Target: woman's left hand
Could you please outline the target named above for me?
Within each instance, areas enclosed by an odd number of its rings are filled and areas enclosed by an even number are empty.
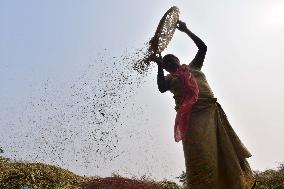
[[[182,22],[180,19],[177,23],[177,29],[183,32],[186,32],[188,29],[185,22]]]

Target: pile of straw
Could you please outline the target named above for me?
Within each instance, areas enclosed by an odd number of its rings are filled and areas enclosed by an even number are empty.
[[[1,157],[0,158],[0,188],[11,189],[19,189],[22,187],[29,187],[33,189],[39,189],[52,188],[56,189],[63,188],[61,189],[74,188],[78,188],[81,184],[90,180],[90,178],[81,177],[67,170],[65,170],[56,166],[48,165],[40,163],[35,163],[17,162]]]
[[[75,174],[69,171],[56,166],[49,165],[41,163],[36,163],[18,162],[7,159],[0,156],[0,188],[7,189],[19,189],[23,187],[27,187],[33,189],[181,189],[178,185],[173,182],[168,181],[164,181],[158,182],[148,179],[130,179],[115,175],[111,177],[104,178],[94,177],[82,177]]]

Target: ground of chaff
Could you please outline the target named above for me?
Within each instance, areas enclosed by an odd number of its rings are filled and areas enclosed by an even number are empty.
[[[15,162],[1,157],[0,162],[0,188],[11,189],[19,189],[22,187],[28,187],[34,189],[44,189],[48,188],[53,189],[181,189],[178,185],[172,182],[166,181],[157,182],[147,179],[132,179],[126,178],[119,176],[114,176],[105,178],[93,177],[82,177],[75,174],[69,171],[56,166],[39,163]]]

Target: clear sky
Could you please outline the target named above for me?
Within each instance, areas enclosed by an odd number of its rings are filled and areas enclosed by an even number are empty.
[[[31,104],[35,104],[43,96],[58,105],[70,96],[69,91],[63,87],[75,83],[80,76],[88,74],[94,79],[101,68],[94,63],[100,55],[107,61],[109,57],[122,55],[128,49],[140,48],[152,36],[161,17],[167,9],[174,5],[179,6],[181,13],[180,18],[187,23],[187,26],[207,44],[208,50],[203,69],[216,96],[223,107],[235,131],[254,156],[249,160],[253,169],[262,170],[275,167],[284,160],[284,153],[281,146],[284,142],[284,131],[282,117],[284,113],[284,77],[283,73],[284,67],[284,0],[245,0],[231,1],[221,0],[217,1],[201,0],[146,0],[142,1],[126,0],[114,1],[84,0],[40,1],[0,0],[0,7],[0,145],[8,156],[31,161],[42,161],[62,165],[79,174],[108,175],[112,172],[140,176],[144,174],[160,179],[164,178],[173,179],[184,170],[184,164],[181,143],[175,143],[173,139],[172,127],[175,114],[174,103],[171,93],[159,94],[156,84],[156,72],[152,73],[142,88],[138,89],[135,97],[136,109],[142,108],[143,115],[139,123],[129,118],[129,125],[133,124],[132,130],[138,129],[134,138],[124,138],[119,150],[120,156],[112,161],[98,161],[101,165],[97,163],[89,164],[80,161],[76,163],[68,157],[72,154],[70,149],[82,148],[84,144],[93,142],[79,139],[67,151],[57,150],[64,154],[63,158],[52,161],[50,156],[43,156],[43,152],[36,149],[35,141],[41,141],[41,136],[30,124],[29,120],[40,121],[41,112],[31,108]],[[189,63],[197,51],[192,41],[185,35],[177,31],[169,47],[164,53],[174,53],[185,63]],[[84,128],[74,126],[78,123],[74,120],[70,129],[77,129],[79,133],[88,133]],[[63,136],[53,134],[49,138],[55,143]],[[48,84],[52,86],[49,92],[43,89]],[[39,154],[44,158],[37,159],[35,154]],[[104,157],[92,156],[98,159]],[[40,123],[37,127],[43,127]]]

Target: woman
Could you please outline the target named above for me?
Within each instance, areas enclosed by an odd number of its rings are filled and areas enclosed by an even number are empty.
[[[158,88],[161,93],[168,91],[173,92],[175,101],[177,113],[175,123],[175,139],[178,143],[182,139],[185,161],[188,187],[192,189],[252,189],[256,182],[246,158],[252,157],[250,153],[242,143],[232,128],[223,110],[214,95],[206,80],[205,76],[201,70],[206,53],[207,47],[204,42],[189,30],[184,22],[179,21],[177,29],[185,33],[192,39],[199,49],[195,57],[189,65],[181,65],[178,58],[172,54],[168,54],[163,57],[156,57],[152,60],[158,63],[158,74],[157,78]],[[164,77],[163,68],[170,73]]]

